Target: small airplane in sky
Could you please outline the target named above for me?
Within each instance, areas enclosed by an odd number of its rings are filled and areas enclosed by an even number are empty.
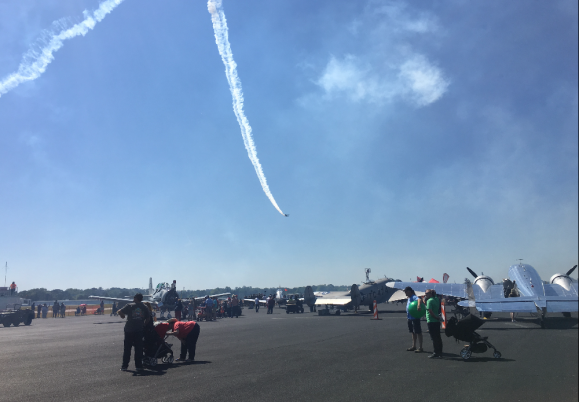
[[[569,275],[577,268],[577,264],[565,274],[556,274],[551,277],[548,284],[544,283],[537,271],[530,265],[521,263],[509,267],[508,278],[504,279],[502,283],[496,285],[490,277],[482,275],[479,276],[469,268],[466,269],[476,278],[473,283],[467,280],[465,284],[454,284],[397,282],[388,284],[389,287],[400,289],[410,286],[416,291],[423,292],[427,289],[433,289],[439,294],[465,299],[457,304],[465,307],[474,307],[483,313],[500,312],[517,312],[540,313],[540,325],[544,329],[546,313],[560,312],[565,316],[569,316],[571,312],[577,312],[579,308],[578,300],[578,283],[573,281]],[[507,297],[513,288],[517,291],[520,297]]]
[[[289,217],[289,214],[284,214],[285,217]]]

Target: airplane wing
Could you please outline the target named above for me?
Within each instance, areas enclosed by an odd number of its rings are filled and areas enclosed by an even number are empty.
[[[224,296],[228,296],[232,294],[230,293],[220,293],[222,294],[207,295],[211,298]],[[197,300],[201,300],[205,299],[205,296],[199,296],[201,297],[196,297],[193,299]]]
[[[96,299],[110,301],[115,301],[132,303],[134,299],[130,298],[120,298],[110,297],[96,296],[92,296],[92,295],[87,298],[92,299]],[[149,300],[145,300],[143,301],[148,301],[152,303],[155,303]]]
[[[329,305],[344,306],[353,301],[351,297],[350,292],[342,291],[332,291],[330,292],[315,292],[314,294],[316,298],[315,305]]]
[[[577,297],[553,296],[538,297],[526,296],[528,297],[498,298],[484,299],[475,301],[477,310],[485,312],[537,312],[537,307],[546,307],[547,312],[577,312],[579,305]],[[470,301],[467,300],[457,303],[464,307],[472,306]]]
[[[394,292],[388,301],[393,302],[407,299],[407,297],[403,290],[396,290],[398,291]],[[424,296],[424,292],[419,291],[415,290],[416,295],[420,297]]]
[[[318,298],[315,303],[317,305],[342,305],[342,306],[352,302],[351,298],[337,298],[333,299],[329,298],[324,298],[322,299]]]
[[[418,294],[418,292],[423,293],[426,289],[431,289],[435,290],[437,294],[456,297],[466,299],[468,298],[467,293],[467,288],[465,284],[434,283],[416,282],[388,282],[386,286],[397,289],[403,289],[409,286]],[[390,301],[396,301],[391,298]]]
[[[242,299],[246,302],[248,302],[255,303],[255,299]],[[267,300],[264,300],[260,299],[259,302],[261,304],[266,304]]]

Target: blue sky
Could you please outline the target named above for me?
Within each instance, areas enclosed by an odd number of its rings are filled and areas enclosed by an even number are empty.
[[[467,276],[465,266],[500,279],[519,257],[535,267],[545,279],[578,263],[578,16],[577,1],[471,1],[395,2],[387,1],[223,0],[231,45],[245,97],[245,113],[251,125],[258,154],[273,195],[288,218],[281,217],[264,194],[244,147],[205,1],[124,1],[85,35],[66,40],[42,75],[0,95],[0,262],[8,261],[8,279],[23,288],[145,287],[151,275],[155,282],[177,280],[179,288],[196,289],[223,286],[294,286],[325,283],[350,284],[363,280],[363,268],[370,267],[374,278],[385,275],[405,280],[419,276],[440,279],[445,271],[458,283]],[[61,18],[70,26],[83,20],[83,10],[97,10],[100,1],[0,2],[0,82],[18,70],[24,54]]]

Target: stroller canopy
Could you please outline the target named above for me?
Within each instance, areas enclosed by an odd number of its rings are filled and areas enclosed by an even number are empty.
[[[471,314],[464,318],[459,321],[454,317],[450,319],[445,330],[446,337],[450,337],[452,336],[459,340],[467,342],[471,342],[473,338],[475,331],[482,326],[486,322],[481,319]]]

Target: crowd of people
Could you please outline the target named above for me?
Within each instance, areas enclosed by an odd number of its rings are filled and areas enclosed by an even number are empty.
[[[59,303],[55,300],[51,308],[52,312],[52,318],[65,318],[66,312],[66,307],[63,302]],[[42,304],[38,304],[38,307],[34,301],[31,306],[31,310],[34,312],[35,310],[37,314],[36,318],[47,318],[49,310],[47,303]]]

